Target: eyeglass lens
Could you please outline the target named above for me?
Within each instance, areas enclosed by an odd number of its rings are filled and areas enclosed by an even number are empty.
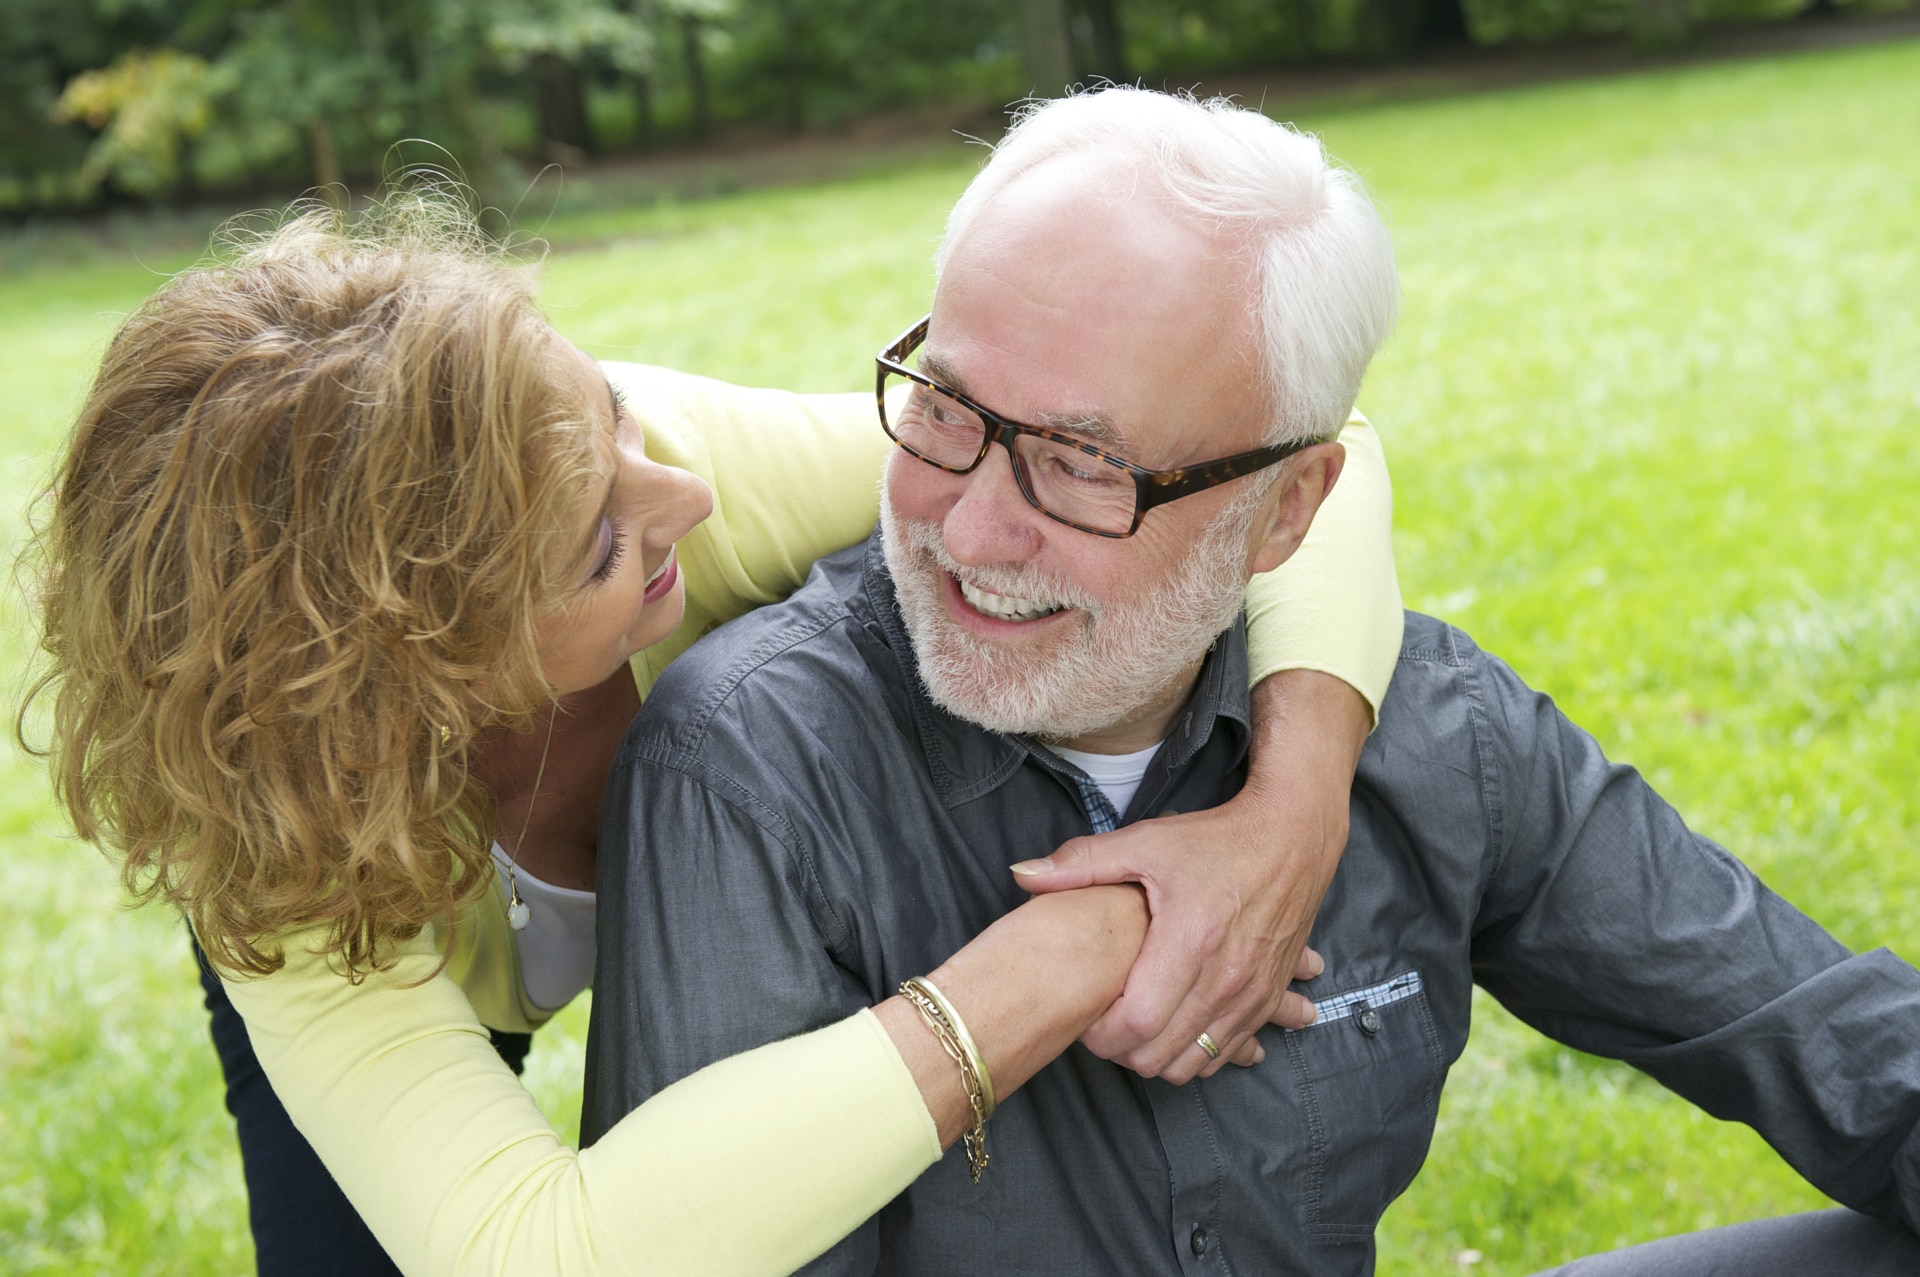
[[[1017,474],[1028,496],[1041,509],[1071,523],[1096,530],[1125,534],[1133,525],[1138,489],[1132,474],[1076,448],[1029,434],[1016,434],[1010,442]],[[965,471],[980,457],[988,426],[979,415],[961,403],[892,372],[885,380],[889,430],[895,440],[923,459],[940,466]]]

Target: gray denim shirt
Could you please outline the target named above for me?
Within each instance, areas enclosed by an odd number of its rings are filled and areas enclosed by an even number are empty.
[[[1466,1044],[1473,982],[1545,1033],[1580,1049],[1627,1060],[1717,1116],[1751,1123],[1813,1183],[1848,1205],[1914,1223],[1920,1190],[1920,974],[1885,950],[1854,957],[1715,844],[1693,833],[1632,769],[1607,763],[1594,741],[1457,630],[1411,614],[1399,665],[1353,786],[1350,841],[1311,938],[1327,969],[1302,988],[1322,1014],[1306,1031],[1265,1030],[1266,1061],[1180,1087],[1144,1080],[1075,1046],[1002,1104],[988,1131],[993,1165],[975,1187],[956,1148],[871,1221],[804,1271],[811,1273],[1370,1273],[1375,1224],[1424,1160],[1446,1071]],[[924,695],[876,540],[822,562],[799,594],[720,629],[672,666],[627,737],[612,772],[601,843],[600,948],[582,1129],[588,1143],[653,1092],[719,1058],[833,1021],[885,998],[1024,900],[1007,867],[1095,828],[1079,772],[1033,742],[991,733],[939,710]],[[1243,783],[1248,735],[1245,638],[1239,625],[1215,643],[1191,700],[1122,820],[1216,805]]]

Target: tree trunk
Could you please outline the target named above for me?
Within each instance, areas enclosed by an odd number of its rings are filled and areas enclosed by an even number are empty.
[[[1020,31],[1023,57],[1031,94],[1044,97],[1060,97],[1075,79],[1070,24],[1066,0],[1020,0]]]
[[[582,156],[592,156],[597,150],[587,112],[583,79],[578,66],[550,54],[538,54],[531,59],[529,69],[533,85],[542,143],[552,152],[549,158],[560,158],[570,151]]]
[[[1312,57],[1317,47],[1316,15],[1311,0],[1289,0],[1287,7],[1289,25],[1295,38],[1295,55],[1303,61]]]
[[[1417,49],[1423,15],[1418,0],[1367,0],[1365,8],[1367,26],[1365,40],[1367,51],[1376,58],[1392,61],[1408,59]]]
[[[1124,51],[1123,35],[1117,11],[1117,0],[1078,0],[1087,21],[1091,39],[1090,62],[1086,69],[1088,73],[1118,83],[1128,80]]]
[[[322,198],[337,208],[343,207],[346,193],[334,134],[330,121],[323,117],[316,116],[307,123],[307,137],[314,182]]]
[[[1691,32],[1688,0],[1633,0],[1628,29],[1632,45],[1637,51],[1658,53],[1682,47],[1688,43]]]
[[[636,111],[636,145],[641,149],[651,149],[656,139],[656,124],[654,110],[652,77],[651,73],[641,72],[633,75],[634,104]]]
[[[1424,0],[1420,26],[1420,41],[1423,47],[1464,44],[1470,41],[1470,33],[1462,0]]]
[[[806,34],[802,0],[779,0],[777,7],[784,48],[781,60],[781,76],[783,84],[783,110],[785,129],[792,134],[800,133],[805,128]]]
[[[694,139],[704,140],[710,135],[712,126],[710,93],[705,72],[701,41],[700,18],[690,14],[682,14],[680,20],[682,51],[691,103],[693,132]]]

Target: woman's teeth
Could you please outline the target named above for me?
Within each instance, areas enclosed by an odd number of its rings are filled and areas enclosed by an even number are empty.
[[[958,585],[964,598],[977,611],[997,619],[1016,622],[1033,620],[1060,610],[1060,606],[1022,598],[988,593],[960,579]]]
[[[675,557],[675,553],[671,551],[667,557],[660,566],[647,580],[645,586],[650,587],[661,579],[673,565]]]

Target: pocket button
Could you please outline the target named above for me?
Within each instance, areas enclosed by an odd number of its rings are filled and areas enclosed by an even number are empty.
[[[1382,1025],[1378,1012],[1365,1003],[1359,1003],[1354,1008],[1353,1017],[1360,1030],[1369,1037],[1377,1035]]]

